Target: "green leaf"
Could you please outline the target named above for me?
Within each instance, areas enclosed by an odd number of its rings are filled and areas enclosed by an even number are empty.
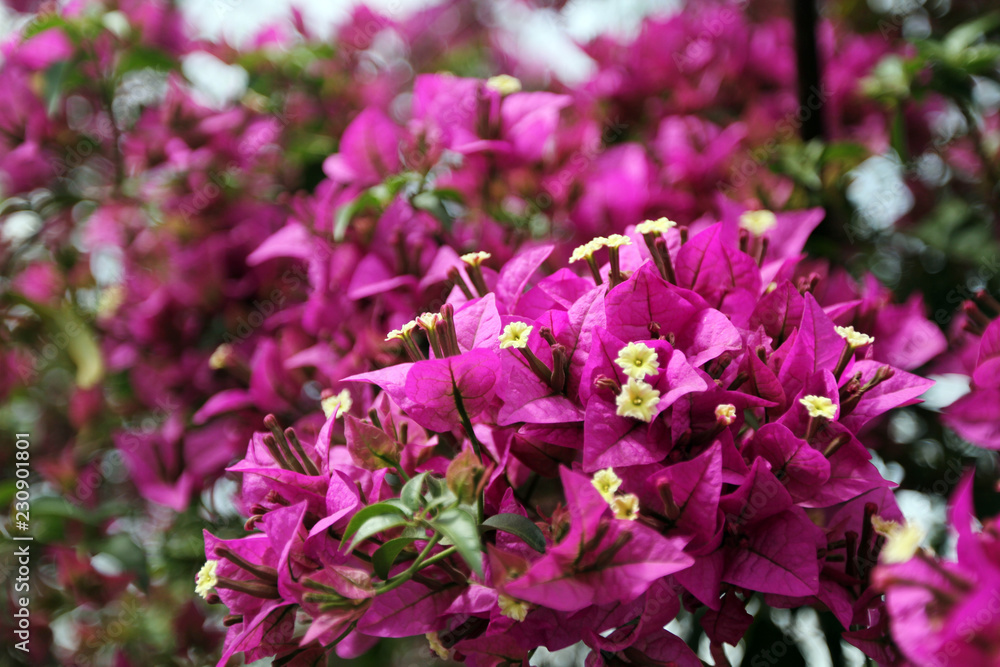
[[[121,56],[117,70],[119,76],[131,71],[146,69],[151,69],[159,71],[167,71],[177,69],[178,65],[177,61],[167,53],[155,48],[138,45],[134,45]]]
[[[342,539],[342,543],[354,536],[347,550],[350,551],[359,542],[377,533],[406,523],[407,517],[403,510],[394,505],[383,502],[368,506],[360,510],[353,516],[346,529]]]
[[[413,510],[405,503],[399,499],[388,499],[380,503],[389,505],[398,509],[404,514],[408,517],[412,516]]]
[[[61,310],[38,303],[14,292],[8,292],[7,296],[11,300],[31,308],[53,335],[59,347],[64,349],[76,367],[76,384],[83,389],[93,388],[104,376],[104,367],[101,352],[91,327],[76,314],[69,305],[64,306]]]
[[[414,208],[428,212],[446,227],[446,229],[450,229],[455,220],[444,205],[442,200],[433,192],[425,192],[414,195],[411,200],[411,204]]]
[[[1000,12],[994,12],[982,16],[958,26],[949,32],[943,42],[944,48],[951,53],[958,54],[970,47],[977,41],[993,30],[1000,27]]]
[[[431,499],[426,505],[426,509],[431,510],[442,507],[457,505],[459,501],[458,497],[454,493],[449,490],[445,490],[442,494]]]
[[[71,64],[67,61],[59,61],[47,68],[44,74],[44,96],[46,103],[47,114],[51,117],[56,113],[62,98],[65,80],[71,69]]]
[[[360,526],[349,546],[348,551],[352,550],[359,543],[381,532],[402,526],[407,525],[407,518],[399,515],[379,515],[369,519]]]
[[[410,479],[403,487],[400,494],[400,500],[408,507],[414,511],[418,510],[421,506],[422,494],[424,482],[428,474],[427,472],[423,472]]]
[[[356,198],[339,209],[335,215],[334,238],[335,241],[342,241],[344,237],[352,219],[359,213],[368,208],[377,208],[381,203],[376,193],[372,188],[359,194]]]
[[[372,557],[373,569],[377,576],[384,580],[388,580],[390,570],[402,551],[408,546],[418,539],[417,537],[400,537],[388,541],[378,548],[374,553]]]
[[[101,550],[117,559],[127,570],[136,574],[139,586],[144,591],[148,590],[150,576],[145,552],[127,535],[120,533],[112,536],[101,546]]]
[[[488,530],[493,529],[513,535],[521,539],[530,547],[540,553],[545,553],[545,540],[542,532],[537,525],[522,515],[510,513],[500,513],[485,520],[481,525],[481,530]]]
[[[432,528],[441,534],[456,547],[461,556],[475,573],[482,577],[481,541],[475,520],[469,512],[460,508],[454,508],[445,511],[436,519],[429,522]]]
[[[426,480],[427,492],[432,497],[438,497],[447,490],[444,480],[433,476],[428,476]]]

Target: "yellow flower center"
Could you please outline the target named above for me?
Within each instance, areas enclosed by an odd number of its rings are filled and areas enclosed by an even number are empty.
[[[522,84],[520,80],[510,75],[502,74],[487,79],[486,84],[487,87],[498,92],[504,96],[518,92],[522,89]]]
[[[501,349],[512,348],[526,348],[530,334],[534,327],[523,322],[512,322],[504,327],[503,331],[499,338],[500,346]]]
[[[656,375],[659,370],[657,352],[643,343],[631,342],[620,350],[615,362],[628,377],[640,380],[644,379],[646,375]]]
[[[351,410],[353,402],[349,391],[345,389],[335,395],[326,397],[321,400],[321,406],[327,420],[337,411],[338,419]]]
[[[659,402],[660,392],[644,382],[631,377],[623,388],[616,400],[617,407],[616,414],[620,416],[633,418],[648,422],[652,420],[654,410]]]
[[[808,395],[799,400],[802,405],[806,407],[809,417],[815,418],[820,417],[832,420],[836,417],[837,407],[830,399],[824,396]]]
[[[225,368],[233,352],[233,349],[231,345],[227,343],[223,343],[218,346],[209,359],[209,365],[212,370],[219,370]]]
[[[125,290],[122,285],[116,284],[108,287],[101,291],[97,305],[97,317],[101,318],[113,316],[124,301],[126,295]]]
[[[614,473],[613,468],[608,467],[595,473],[591,481],[594,487],[607,502],[611,502],[615,493],[622,484],[622,480]]]
[[[519,622],[524,621],[526,617],[530,607],[529,603],[519,600],[501,593],[498,597],[498,605],[502,614]]]
[[[722,423],[727,426],[732,424],[735,420],[736,416],[736,409],[734,405],[730,404],[721,404],[716,407],[715,414],[718,422]]]
[[[840,326],[835,326],[836,333],[845,339],[852,348],[856,348],[864,346],[874,342],[874,338],[866,334],[857,331],[851,326],[844,327]]]
[[[208,560],[200,570],[196,576],[196,583],[195,592],[206,599],[208,595],[218,582],[217,572],[218,560]]]
[[[677,223],[665,217],[662,217],[655,220],[647,220],[636,226],[636,231],[641,234],[661,234],[665,233],[670,229],[677,226]]]
[[[484,261],[492,256],[491,253],[480,251],[478,252],[468,253],[461,256],[460,259],[471,266],[479,266]]]
[[[637,496],[633,494],[625,494],[614,498],[610,503],[611,508],[616,518],[626,520],[634,521],[638,519],[639,515],[639,500]]]
[[[755,236],[760,236],[774,228],[777,224],[777,219],[773,212],[766,210],[756,210],[754,211],[746,211],[740,216],[739,223],[740,227],[746,230]]]
[[[880,553],[881,562],[889,564],[906,562],[916,554],[924,537],[924,532],[917,526],[912,524],[902,525],[892,520],[885,520],[878,516],[872,516],[872,525],[877,533],[884,536],[887,540]]]

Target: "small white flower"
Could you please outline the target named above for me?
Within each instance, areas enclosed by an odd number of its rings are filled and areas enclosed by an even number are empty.
[[[608,503],[611,503],[615,494],[622,484],[622,480],[614,473],[613,468],[608,467],[595,473],[592,478],[591,483],[594,487]]]
[[[877,516],[872,516],[872,525],[877,533],[887,538],[886,542],[880,553],[881,562],[889,564],[906,562],[914,556],[924,538],[924,532],[914,524],[901,525],[895,521],[885,520]]]
[[[857,331],[851,326],[844,327],[840,326],[835,326],[836,333],[845,339],[852,348],[856,348],[864,346],[874,342],[874,338],[866,334]]]
[[[523,322],[512,322],[504,327],[503,333],[499,337],[500,349],[513,348],[526,348],[529,336],[534,327]]]
[[[569,261],[571,263],[588,259],[593,256],[596,251],[605,246],[607,240],[603,237],[598,237],[574,249]]]
[[[630,237],[619,234],[612,234],[604,239],[604,245],[610,248],[617,248],[623,246],[631,245],[632,243]]]
[[[386,342],[397,339],[403,339],[405,335],[408,335],[418,324],[416,320],[412,320],[402,325],[401,329],[396,329],[389,332],[386,337]]]
[[[777,225],[777,218],[773,212],[766,210],[745,211],[740,217],[739,222],[740,227],[746,230],[755,236],[761,236],[772,229]]]
[[[815,418],[820,417],[832,420],[836,417],[837,411],[837,407],[832,400],[824,396],[808,395],[799,400],[802,405],[806,407],[809,417]]]
[[[638,519],[639,515],[639,500],[637,496],[633,494],[625,494],[614,498],[610,504],[612,510],[616,518],[626,520],[634,521]]]
[[[353,401],[348,390],[345,389],[335,395],[321,399],[321,404],[325,417],[329,419],[336,409],[338,418],[349,412],[353,405]]]
[[[530,608],[530,604],[528,603],[503,594],[499,594],[498,599],[498,605],[503,615],[520,622],[524,621]]]
[[[521,91],[522,87],[521,81],[515,77],[506,74],[502,74],[487,79],[486,86],[491,89],[496,91],[505,96],[511,94]]]
[[[427,331],[433,331],[436,326],[443,319],[439,312],[425,312],[416,318],[416,322]]]
[[[462,261],[471,266],[479,266],[484,261],[492,257],[491,253],[483,251],[474,252],[465,254],[460,257]]]
[[[229,343],[224,343],[219,345],[210,357],[209,362],[210,369],[219,370],[225,368],[233,352],[233,348]]]
[[[619,352],[615,362],[627,376],[643,381],[646,375],[656,375],[659,370],[657,352],[643,343],[630,342],[623,348]]]
[[[665,217],[662,217],[655,220],[647,220],[636,226],[636,231],[641,234],[661,234],[665,233],[670,229],[676,227],[677,223]]]
[[[617,408],[616,412],[618,416],[635,418],[645,422],[651,422],[653,415],[653,411],[659,402],[660,392],[645,382],[630,378],[616,400]]]
[[[195,592],[206,599],[208,595],[218,582],[217,572],[218,560],[208,560],[200,570],[196,576],[196,583]]]
[[[715,410],[717,421],[727,426],[731,425],[736,420],[736,407],[731,404],[719,404]]]

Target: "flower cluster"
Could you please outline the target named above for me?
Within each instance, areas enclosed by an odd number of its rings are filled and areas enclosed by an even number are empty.
[[[777,608],[811,605],[831,610],[845,627],[844,637],[881,662],[893,658],[882,600],[869,586],[869,576],[884,541],[875,531],[885,521],[902,520],[891,493],[857,436],[863,426],[889,409],[914,403],[930,382],[877,359],[879,340],[858,329],[856,302],[819,303],[826,279],[802,272],[798,260],[807,231],[791,230],[817,214],[748,212],[690,228],[649,222],[576,249],[596,269],[586,277],[549,263],[553,246],[532,246],[496,269],[455,257],[452,269],[478,268],[477,288],[455,286],[438,313],[426,313],[392,332],[411,360],[349,377],[376,389],[364,419],[334,409],[316,437],[307,441],[269,416],[270,433],[254,435],[247,458],[232,469],[242,473],[252,535],[232,542],[205,536],[209,561],[198,589],[231,609],[227,654],[306,656],[334,643],[340,656],[356,655],[378,638],[425,634],[436,652],[482,665],[521,660],[538,645],[554,650],[583,640],[593,650],[625,660],[700,664],[685,643],[662,628],[682,609],[707,608],[701,622],[714,646],[737,643],[753,619],[744,607],[755,592]],[[295,633],[290,617],[308,622],[305,633]]]
[[[1000,528],[995,517],[978,522],[972,500],[974,474],[968,473],[955,491],[949,511],[949,521],[957,536],[955,561],[942,559],[920,545],[920,534],[894,524],[882,528],[888,539],[881,562],[872,575],[874,585],[885,592],[893,637],[907,661],[919,667],[947,664],[996,665],[1000,647]]]
[[[963,96],[968,73],[990,77],[990,49],[965,62],[959,54],[979,48],[975,29],[959,30],[945,50],[864,33],[840,16],[817,25],[824,78],[814,90],[829,142],[799,142],[799,129],[814,109],[797,98],[794,27],[768,3],[691,3],[671,16],[648,17],[627,41],[601,35],[580,46],[594,64],[585,82],[569,83],[528,59],[502,9],[475,0],[451,0],[391,17],[358,5],[328,40],[299,11],[253,36],[242,48],[192,37],[180,6],[162,0],[6,3],[18,11],[41,9],[0,44],[0,78],[11,99],[0,115],[0,430],[15,433],[23,415],[39,423],[32,454],[47,500],[61,503],[38,531],[84,541],[75,554],[55,546],[42,552],[67,575],[47,580],[38,627],[63,615],[80,641],[54,649],[61,660],[125,662],[148,648],[102,633],[101,625],[133,599],[156,600],[179,639],[157,636],[157,654],[211,655],[217,632],[201,628],[207,606],[190,601],[191,534],[226,522],[223,476],[253,438],[236,504],[262,534],[213,549],[197,588],[230,604],[228,652],[316,657],[333,633],[350,630],[337,650],[357,654],[398,619],[394,612],[432,581],[425,624],[391,632],[424,632],[440,654],[519,656],[524,647],[585,641],[630,663],[654,656],[658,619],[705,604],[715,644],[753,590],[773,605],[814,604],[835,610],[857,644],[885,636],[880,607],[868,598],[865,565],[878,550],[868,517],[898,518],[855,437],[861,424],[915,398],[923,384],[909,377],[946,348],[917,291],[903,304],[869,273],[857,282],[844,267],[800,255],[821,211],[770,212],[822,203],[831,216],[815,246],[837,257],[851,167],[890,149],[923,161],[904,175],[922,213],[946,181],[972,203],[995,161],[998,114],[977,118],[979,101],[961,99],[967,135],[939,121],[950,109],[932,85],[939,79]],[[962,436],[996,448],[995,326],[977,309],[957,360],[975,386],[945,417]],[[758,562],[740,553],[789,527],[827,540],[814,565],[796,555],[770,591],[749,579]],[[247,77],[248,86],[220,99],[195,83],[202,62]],[[560,610],[522,590],[570,568]],[[739,505],[775,480],[787,488],[753,521]],[[380,515],[388,534],[350,523],[365,508],[404,498]],[[85,556],[112,552],[125,571],[109,575]],[[314,618],[308,642],[294,632],[295,616]],[[558,634],[578,623],[617,635]],[[636,555],[649,547],[663,556],[651,565]],[[327,547],[362,535],[349,553]],[[271,434],[252,435],[267,414]],[[298,590],[303,572],[319,589]],[[536,627],[505,632],[512,620]]]

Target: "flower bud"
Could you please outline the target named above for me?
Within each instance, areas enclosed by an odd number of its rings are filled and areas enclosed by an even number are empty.
[[[446,482],[449,489],[459,498],[461,502],[470,503],[475,500],[479,492],[480,485],[484,477],[485,469],[482,463],[471,449],[465,449],[450,463],[446,472]]]

